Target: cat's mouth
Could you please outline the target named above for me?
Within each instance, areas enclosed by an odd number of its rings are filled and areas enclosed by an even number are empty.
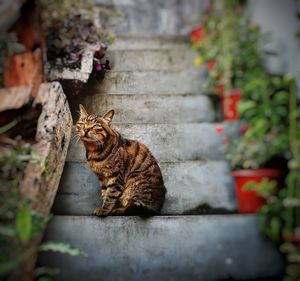
[[[82,137],[81,139],[86,142],[95,142],[97,141],[88,137]]]

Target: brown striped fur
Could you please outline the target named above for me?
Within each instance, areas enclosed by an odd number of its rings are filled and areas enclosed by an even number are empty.
[[[125,139],[110,125],[114,114],[113,110],[107,112],[104,116],[92,115],[88,114],[82,105],[80,105],[80,117],[76,125],[77,132],[84,144],[86,149],[86,155],[89,166],[99,179],[101,184],[101,193],[103,201],[103,207],[95,209],[94,214],[98,216],[106,216],[109,214],[119,215],[120,214],[156,214],[160,212],[165,198],[166,191],[160,169],[154,157],[146,146],[138,141]]]

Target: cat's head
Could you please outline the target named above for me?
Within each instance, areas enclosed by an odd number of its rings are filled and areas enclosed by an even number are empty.
[[[113,135],[113,131],[111,127],[111,122],[114,115],[114,110],[109,110],[106,114],[102,116],[89,114],[84,107],[80,103],[79,107],[80,111],[80,115],[79,119],[76,124],[76,130],[81,140],[85,142],[92,143],[104,144],[107,139],[112,135]]]

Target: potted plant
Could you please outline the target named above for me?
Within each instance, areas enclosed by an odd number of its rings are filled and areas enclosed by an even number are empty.
[[[289,156],[289,136],[288,131],[289,123],[286,117],[289,113],[289,107],[290,83],[288,78],[264,73],[264,74],[245,85],[243,98],[239,104],[239,110],[241,126],[243,129],[242,135],[231,142],[224,136],[225,148],[225,152],[233,171],[231,175],[235,178],[239,209],[240,213],[257,212],[261,206],[265,203],[265,199],[257,195],[255,190],[244,190],[252,188],[249,183],[261,183],[260,190],[273,190],[285,173],[286,165],[286,160]]]
[[[50,80],[65,79],[75,79],[86,83],[91,73],[103,75],[104,71],[110,69],[108,60],[105,56],[106,49],[114,40],[114,35],[106,30],[105,26],[107,17],[118,14],[107,8],[95,7],[93,1],[80,1],[68,0],[60,1],[53,0],[49,1],[41,1],[42,5],[42,23],[46,38],[47,52],[47,58],[49,63],[48,77]]]
[[[284,280],[296,281],[300,279],[300,119],[300,104],[297,98],[297,87],[294,79],[288,75],[283,78],[285,84],[285,88],[287,92],[283,97],[283,92],[280,98],[280,101],[288,99],[288,103],[285,106],[288,112],[286,120],[286,130],[281,133],[287,139],[284,155],[288,162],[287,169],[288,167],[287,175],[283,183],[268,190],[259,184],[253,183],[248,187],[264,197],[266,202],[259,212],[260,227],[261,231],[275,243],[286,257],[286,275]]]
[[[275,157],[272,150],[269,149],[268,141],[255,139],[246,139],[244,136],[231,142],[225,141],[225,147],[226,155],[231,165],[232,171],[231,175],[233,176],[235,183],[237,203],[238,203],[238,209],[239,213],[257,213],[261,207],[266,202],[264,198],[258,194],[255,190],[250,190],[249,183],[254,183],[254,182],[268,185],[266,188],[270,189],[279,182],[283,174],[281,170],[275,168],[269,165]],[[270,180],[272,184],[268,184]]]
[[[255,75],[263,69],[261,54],[258,48],[258,42],[260,37],[259,28],[251,25],[249,20],[245,14],[243,7],[238,0],[233,0],[229,1],[211,1],[208,9],[204,17],[203,24],[194,28],[191,33],[192,49],[198,53],[198,55],[195,60],[195,67],[201,64],[205,64],[207,72],[209,76],[208,90],[217,94],[220,98],[221,109],[223,113],[224,120],[229,121],[234,121],[238,119],[238,104],[242,97],[244,84],[250,82],[253,75]]]

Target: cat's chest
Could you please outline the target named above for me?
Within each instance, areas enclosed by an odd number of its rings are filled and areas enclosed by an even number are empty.
[[[117,165],[115,165],[109,161],[88,161],[88,163],[91,169],[99,178],[103,178],[103,179],[111,176],[117,168]]]

